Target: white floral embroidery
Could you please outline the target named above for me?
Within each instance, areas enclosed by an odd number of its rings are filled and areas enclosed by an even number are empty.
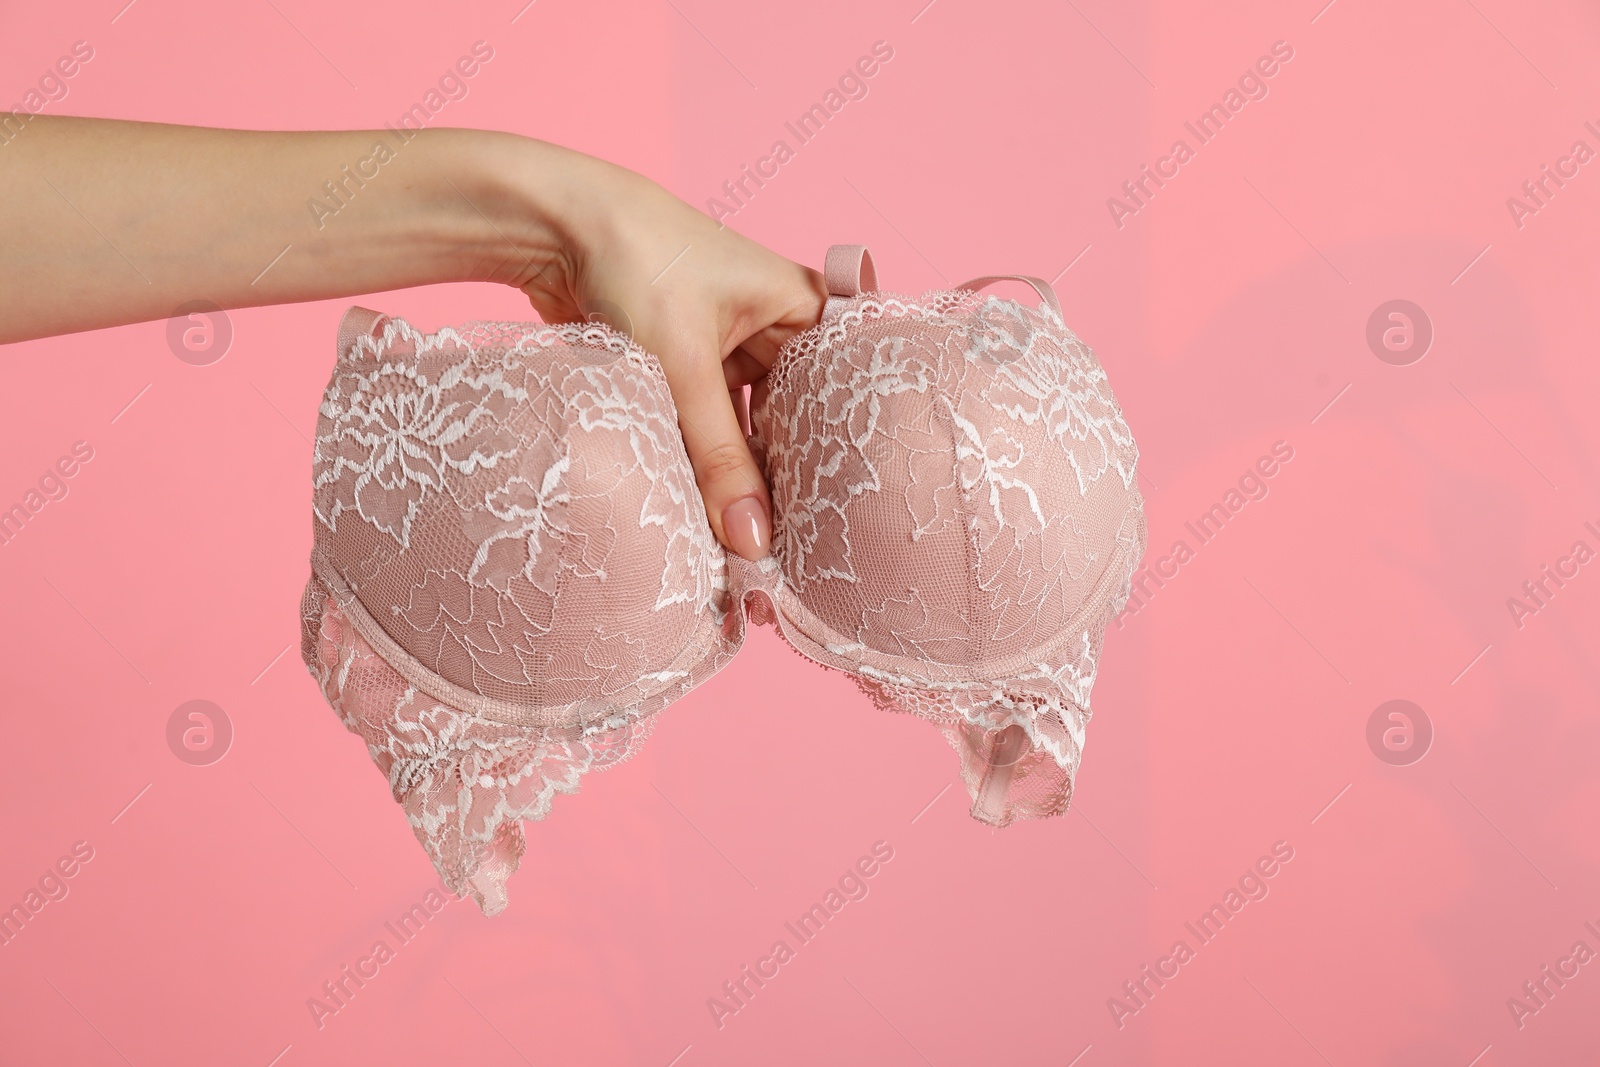
[[[482,467],[491,467],[514,454],[519,442],[503,428],[503,418],[527,395],[496,371],[475,375],[470,365],[448,366],[434,381],[411,365],[383,363],[364,373],[349,374],[336,380],[337,390],[325,398],[321,414],[336,419],[331,433],[318,438],[314,484],[320,506],[317,516],[334,529],[343,510],[351,510],[407,547],[413,518],[430,494],[445,492],[449,472],[471,474]]]

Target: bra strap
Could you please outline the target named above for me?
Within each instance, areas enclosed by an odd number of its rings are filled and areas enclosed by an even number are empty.
[[[336,358],[343,360],[360,337],[376,335],[389,321],[389,317],[376,311],[358,306],[351,306],[342,317],[337,332],[337,347]]]
[[[866,291],[875,291],[877,287],[876,270],[866,245],[841,245],[830,246],[826,255],[823,274],[828,296],[823,310],[822,321],[831,321],[840,311],[844,303]]]
[[[876,270],[866,245],[833,245],[827,252],[825,261],[824,274],[827,290],[830,295],[853,297],[864,291],[873,291],[877,289]]]
[[[980,821],[997,826],[1005,824],[1010,813],[1008,799],[1017,763],[1031,749],[1031,743],[1023,727],[1015,722],[985,736],[984,765],[973,793],[972,815]]]
[[[878,284],[874,263],[866,245],[831,245],[826,255],[823,274],[828,295],[823,314],[824,322],[835,317],[845,301],[864,292],[876,291]],[[1059,320],[1064,318],[1060,302],[1051,284],[1036,276],[1014,275],[993,275],[976,278],[962,284],[957,288],[976,291],[1000,281],[1018,281],[1030,285]]]
[[[1000,281],[1019,281],[1030,285],[1054,313],[1057,319],[1064,318],[1059,300],[1050,284],[1038,277],[1018,275],[996,275],[977,278],[962,284],[957,288],[976,291]]]

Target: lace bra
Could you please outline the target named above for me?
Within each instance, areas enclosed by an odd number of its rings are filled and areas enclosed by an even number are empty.
[[[1065,812],[1081,753],[1104,629],[1124,603],[1146,539],[1135,444],[1099,362],[1068,328],[1048,284],[1026,277],[1045,301],[1036,309],[976,292],[996,277],[914,298],[879,291],[864,247],[836,245],[825,262],[829,295],[820,324],[788,341],[752,398],[750,446],[766,473],[773,505],[772,555],[755,563],[724,551],[710,530],[660,363],[628,338],[600,324],[473,323],[424,334],[400,319],[353,307],[340,324],[337,362],[320,408],[315,446],[313,572],[303,597],[303,657],[345,725],[362,738],[443,880],[492,915],[506,906],[504,884],[526,848],[520,820],[546,817],[555,794],[576,792],[582,774],[614,765],[638,750],[661,710],[706,680],[736,655],[749,624],[773,624],[803,657],[848,674],[879,708],[913,713],[935,724],[957,751],[975,818],[994,825]]]

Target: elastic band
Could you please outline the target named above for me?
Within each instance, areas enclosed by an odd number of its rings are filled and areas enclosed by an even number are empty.
[[[865,245],[835,245],[829,248],[825,259],[824,276],[828,294],[852,298],[865,291],[875,291],[877,287],[876,272],[871,256]]]
[[[977,291],[999,281],[1019,281],[1031,285],[1036,292],[1053,311],[1057,319],[1064,319],[1060,303],[1053,289],[1048,282],[1033,276],[1011,275],[998,275],[996,276],[984,276],[964,283],[957,288]]]
[[[351,306],[342,317],[337,332],[337,358],[344,359],[360,337],[373,336],[388,322],[388,316],[376,311],[358,306]]]

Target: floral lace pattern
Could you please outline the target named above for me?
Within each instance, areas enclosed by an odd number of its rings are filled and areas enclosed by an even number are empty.
[[[324,401],[323,412],[339,416],[334,432],[318,443],[314,476],[319,518],[335,531],[342,511],[351,510],[408,548],[412,519],[430,494],[447,493],[452,483],[446,473],[470,474],[480,467],[493,467],[514,455],[519,441],[505,429],[505,417],[529,396],[496,367],[477,374],[471,364],[452,364],[433,377],[411,365],[388,362],[340,376]]]
[[[601,327],[479,324],[422,335],[401,320],[390,320],[381,339],[363,339],[340,361],[322,403],[313,472],[318,545],[314,559],[325,586],[361,600],[387,637],[430,672],[497,704],[512,722],[530,717],[550,725],[572,725],[602,713],[590,704],[642,696],[670,679],[677,654],[715,628],[703,616],[726,565],[706,520],[658,364],[629,341]],[[650,588],[648,621],[641,627],[636,596],[645,582]],[[626,586],[628,601],[612,591]]]
[[[871,293],[837,304],[832,318],[786,345],[751,416],[775,504],[775,547],[787,585],[780,593],[780,625],[800,652],[850,674],[879,707],[908,712],[937,723],[960,754],[976,817],[997,824],[1064,812],[1081,754],[1103,633],[1126,599],[1146,536],[1136,476],[1137,449],[1102,368],[1087,347],[1050,311],[961,290],[929,292],[918,299]],[[1008,755],[995,748],[1007,736],[1026,741]]]
[[[470,894],[489,916],[506,907],[505,881],[527,849],[520,821],[546,818],[556,794],[575,794],[583,774],[618,764],[637,751],[654,720],[635,720],[614,725],[539,732],[473,715],[439,702],[405,681],[362,637],[319,581],[313,577],[304,600],[304,659],[345,727],[362,738],[438,873],[459,894]]]
[[[752,448],[765,467],[774,500],[774,556],[755,564],[724,553],[711,533],[659,363],[605,326],[475,323],[426,335],[394,319],[344,345],[320,410],[315,454],[313,574],[303,601],[302,656],[346,727],[361,737],[442,878],[492,914],[505,906],[504,883],[526,849],[520,821],[545,817],[556,795],[575,792],[583,774],[617,764],[638,749],[659,712],[730,662],[751,624],[775,624],[802,656],[850,674],[876,705],[931,720],[958,751],[976,817],[995,824],[1064,812],[1079,763],[1104,628],[1126,598],[1145,537],[1134,443],[1098,362],[1052,312],[956,290],[909,298],[873,293],[831,307],[828,320],[787,344],[752,405]]]
[[[752,416],[775,502],[775,536],[786,577],[805,606],[854,642],[905,659],[910,674],[923,673],[916,661],[972,665],[1005,650],[1021,655],[1040,648],[1083,608],[1110,565],[1107,552],[1121,544],[1128,576],[1143,547],[1143,526],[1115,538],[1126,515],[1143,510],[1135,480],[1137,450],[1104,373],[1090,351],[1048,311],[961,291],[928,293],[919,301],[876,295],[865,296],[785,349]],[[917,574],[887,564],[886,556],[915,549]],[[864,545],[872,548],[869,566],[856,565]]]

